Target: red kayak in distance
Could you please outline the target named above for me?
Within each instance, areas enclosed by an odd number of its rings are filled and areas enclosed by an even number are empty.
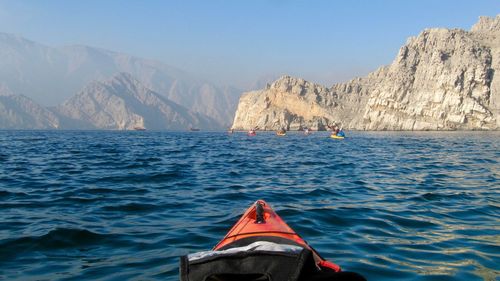
[[[312,251],[314,260],[319,267],[326,267],[335,271],[336,272],[341,272],[341,267],[324,259],[298,234],[289,226],[286,223],[264,200],[258,200],[251,206],[250,206],[239,220],[230,230],[225,236],[213,249],[216,251],[221,249],[230,244],[246,238],[259,237],[271,237],[288,240],[293,243],[301,246]]]

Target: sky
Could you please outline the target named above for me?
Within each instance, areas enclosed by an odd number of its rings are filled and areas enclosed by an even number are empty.
[[[80,44],[103,48],[157,60],[218,83],[233,85],[242,88],[249,87],[259,79],[286,74],[300,77],[329,86],[334,83],[346,81],[355,77],[363,76],[383,65],[390,64],[408,37],[417,35],[425,28],[437,27],[469,29],[481,15],[494,16],[500,13],[500,0],[348,0],[343,1],[329,0],[121,0],[0,0],[0,32],[13,33],[50,46],[59,46]]]

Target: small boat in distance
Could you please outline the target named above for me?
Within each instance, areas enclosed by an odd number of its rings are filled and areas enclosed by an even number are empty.
[[[200,131],[200,129],[198,128],[194,128],[192,127],[188,130],[195,132],[196,131]]]
[[[133,130],[138,131],[145,131],[146,129],[146,128],[141,126],[137,126],[133,128]]]

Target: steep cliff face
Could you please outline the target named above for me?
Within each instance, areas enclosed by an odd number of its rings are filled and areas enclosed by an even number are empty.
[[[491,64],[491,80],[490,85],[489,108],[496,120],[496,127],[500,129],[500,14],[495,18],[485,17],[481,17],[478,23],[471,28],[473,38],[489,49],[492,57]]]
[[[495,118],[489,107],[493,74],[491,49],[474,39],[472,33],[459,30],[431,29],[423,32],[417,37],[409,39],[408,43],[400,49],[398,56],[389,68],[385,76],[374,89],[368,102],[364,116],[364,121],[359,127],[370,130],[427,130],[478,129],[493,129],[497,128]]]
[[[299,79],[283,77],[264,90],[251,92],[242,96],[233,124],[234,129],[247,129],[254,126],[258,126],[263,129],[274,129],[282,127],[294,130],[302,125],[320,129],[326,124],[336,123],[350,129],[371,130],[494,130],[500,128],[500,35],[500,15],[495,18],[481,18],[471,31],[440,29],[427,29],[416,37],[410,39],[400,50],[396,58],[390,66],[383,67],[363,78],[359,78],[327,88]]]
[[[81,92],[56,108],[64,128],[84,128],[130,130],[136,127],[157,130],[185,130],[191,127],[201,127],[210,129],[213,121],[208,118],[192,112],[147,88],[129,74],[125,73],[120,73],[108,81],[91,83]]]
[[[388,71],[388,67],[382,67],[363,78],[357,78],[345,83],[336,84],[332,86],[331,90],[335,93],[339,100],[339,105],[338,118],[332,120],[332,124],[340,125],[348,129],[361,129],[364,123],[364,116],[366,109],[366,105],[370,97],[371,93],[373,93],[382,80],[386,77]]]

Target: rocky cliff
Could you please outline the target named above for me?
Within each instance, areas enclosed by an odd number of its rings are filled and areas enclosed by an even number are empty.
[[[265,90],[250,92],[241,97],[235,116],[233,128],[242,129],[258,126],[259,129],[268,130],[276,129],[283,127],[290,129],[298,129],[303,126],[314,127],[324,129],[324,125],[333,117],[331,109],[336,108],[335,97],[329,89],[306,81],[285,76],[268,86]]]
[[[246,129],[257,126],[262,129],[274,130],[282,127],[292,130],[305,126],[322,130],[328,124],[339,124],[349,129],[372,130],[493,130],[500,128],[500,41],[500,15],[495,18],[483,17],[470,31],[441,29],[428,29],[410,39],[400,50],[392,64],[381,68],[365,77],[356,79],[328,88],[286,75],[262,90],[246,93],[241,98],[234,118],[233,129]]]

